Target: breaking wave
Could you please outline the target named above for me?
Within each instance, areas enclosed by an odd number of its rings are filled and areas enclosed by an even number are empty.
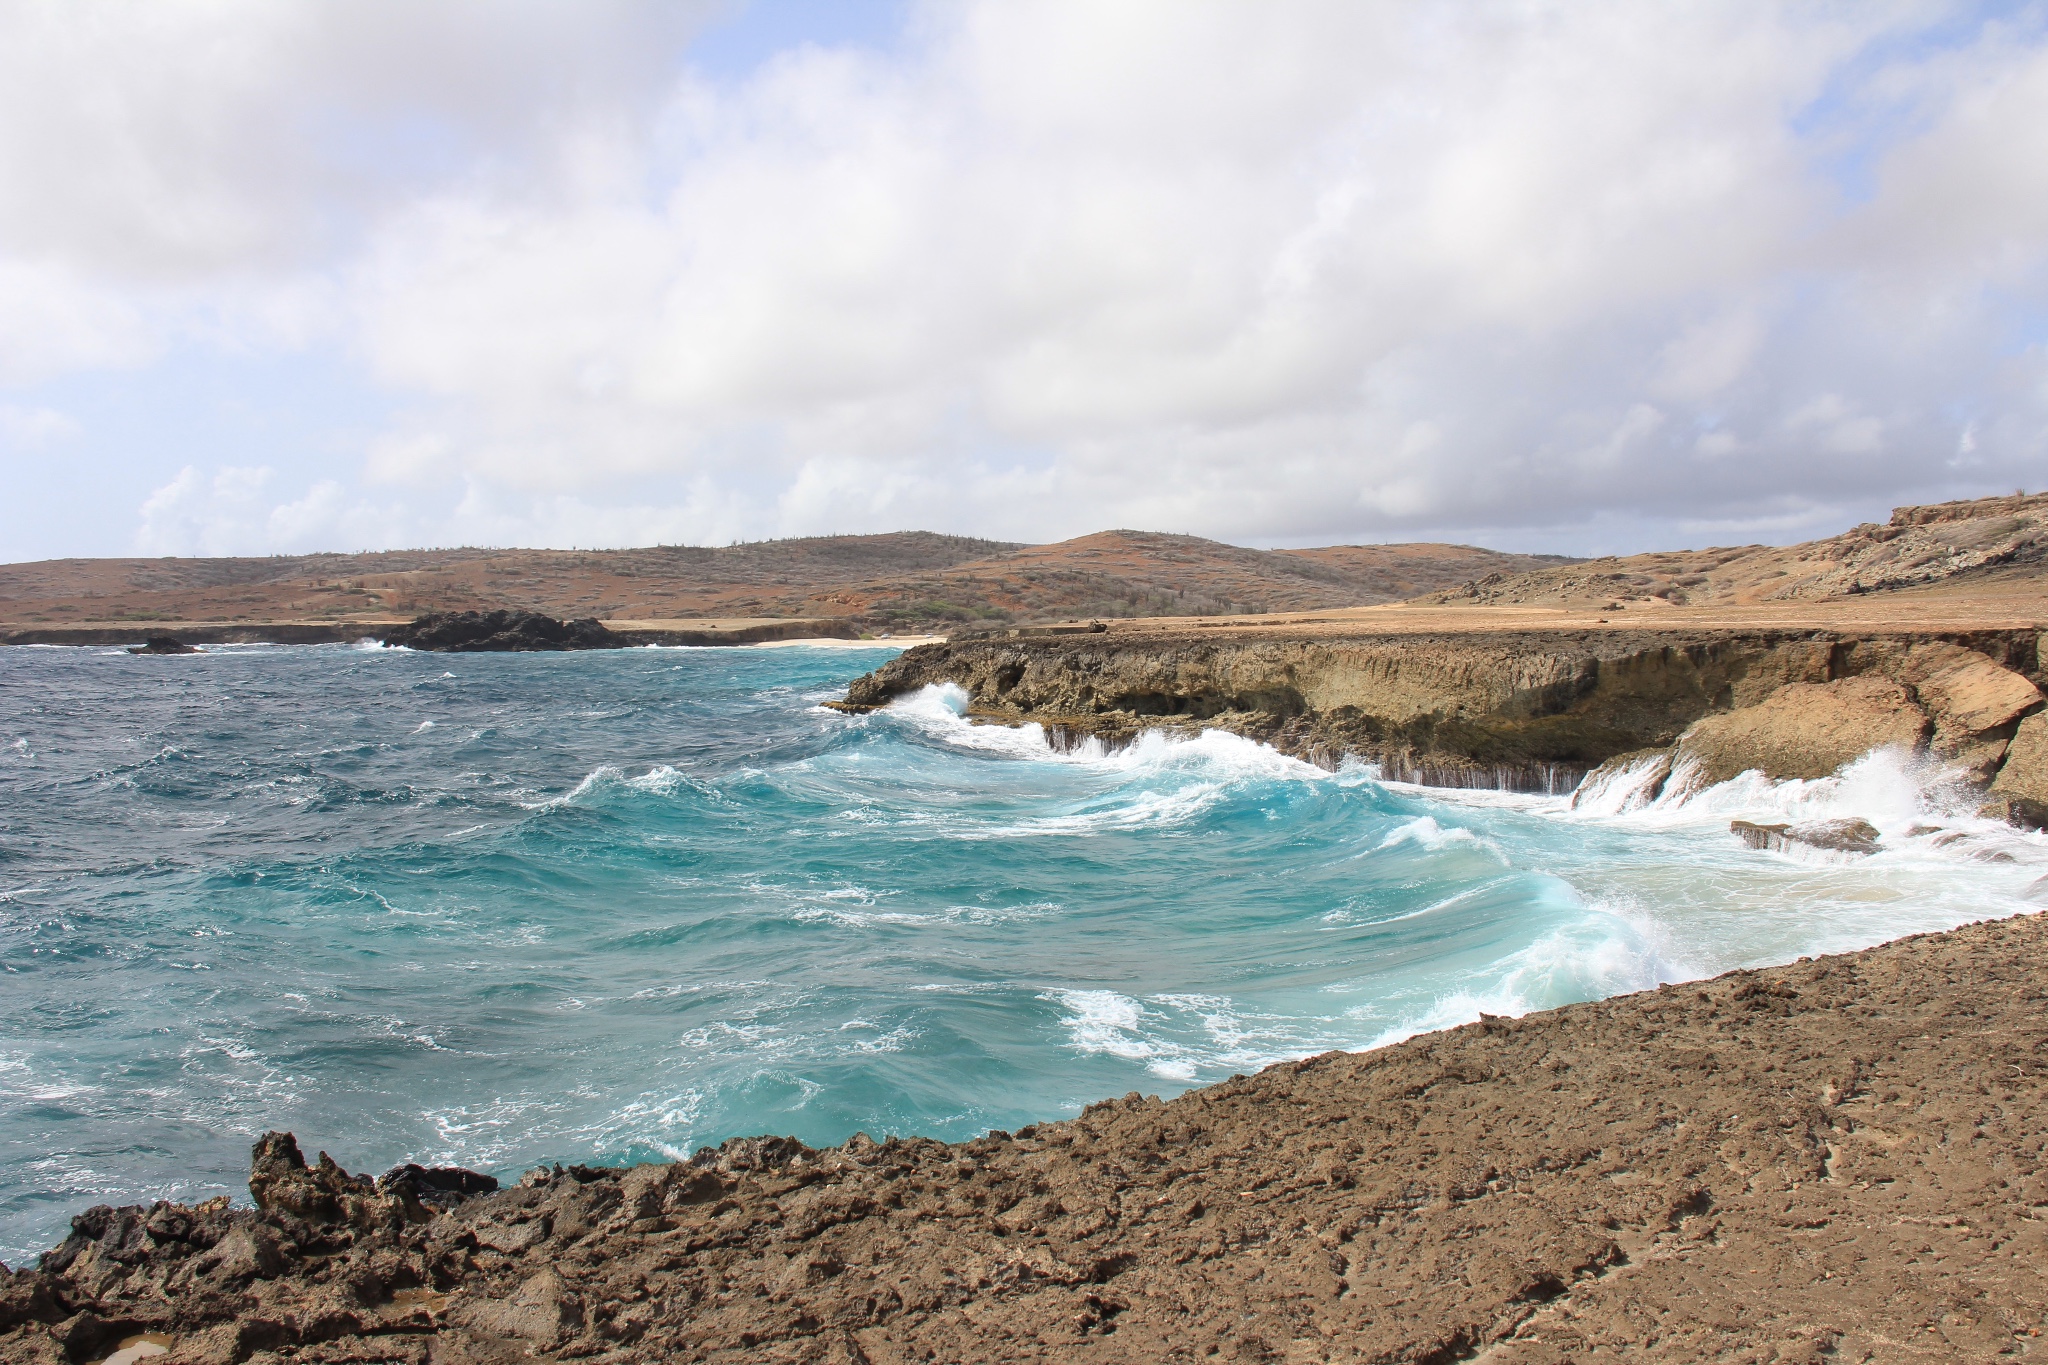
[[[1133,1088],[1168,1091],[1327,1049],[1368,1047],[1487,1014],[1514,1014],[2043,906],[2044,840],[1977,819],[1948,777],[1898,754],[1876,754],[1824,781],[1660,788],[1638,767],[1568,798],[1403,787],[1354,764],[1333,774],[1228,732],[1150,733],[1122,747],[1053,745],[1041,728],[975,724],[960,688],[931,687],[862,717],[818,707],[887,651],[674,649],[470,658],[331,645],[219,652],[200,675],[90,651],[20,650],[0,661],[0,1253],[8,1261],[50,1244],[78,1205],[239,1190],[251,1136],[281,1126],[359,1166],[457,1163],[509,1175],[540,1162],[645,1160],[764,1130],[834,1143],[857,1131],[961,1137],[1044,1119]],[[1727,824],[1851,817],[1878,828],[1877,853],[1857,858],[1744,848]]]

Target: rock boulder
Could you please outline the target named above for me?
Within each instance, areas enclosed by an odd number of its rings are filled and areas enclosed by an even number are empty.
[[[1873,749],[1891,746],[1918,748],[1929,736],[1931,720],[1900,684],[1870,675],[1823,683],[1793,683],[1782,688],[1757,705],[1700,718],[1679,737],[1674,781],[1683,780],[1688,790],[1699,790],[1754,769],[1775,780],[1824,778]]]
[[[592,617],[566,621],[531,612],[501,609],[489,612],[463,612],[426,615],[383,636],[385,644],[426,651],[467,652],[558,651],[625,647],[625,642]]]
[[[149,639],[144,645],[131,647],[126,651],[135,655],[188,655],[204,652],[193,646],[188,645],[170,636],[157,636]]]
[[[2032,828],[2048,828],[2048,713],[2036,713],[2021,721],[2000,768],[1987,793],[1988,800],[1980,813]]]
[[[1764,824],[1739,819],[1731,822],[1731,832],[1749,847],[1761,850],[1784,851],[1797,847],[1833,852],[1867,854],[1877,851],[1879,831],[1864,819],[1848,818],[1795,823]]]

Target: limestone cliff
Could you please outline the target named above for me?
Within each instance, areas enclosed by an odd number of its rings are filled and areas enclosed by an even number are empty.
[[[1063,743],[1092,734],[1115,744],[1148,729],[1226,728],[1326,765],[1350,754],[1379,764],[1388,777],[1440,785],[1569,792],[1591,768],[1622,754],[1676,744],[1715,780],[1754,766],[1773,776],[1814,776],[1882,742],[1931,747],[1981,780],[2002,780],[2005,755],[2024,718],[2041,710],[2039,641],[2035,631],[1843,633],[1820,630],[1693,629],[1610,631],[1547,630],[1294,636],[1277,630],[1217,639],[1191,632],[981,635],[917,648],[854,683],[842,708],[864,711],[932,683],[953,682],[969,691],[971,717],[998,723],[1040,722]]]

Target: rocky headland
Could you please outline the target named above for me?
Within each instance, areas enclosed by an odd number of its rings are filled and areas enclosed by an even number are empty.
[[[852,638],[856,633],[842,622],[806,619],[746,621],[666,622],[602,622],[592,618],[562,620],[535,612],[503,609],[422,615],[409,624],[384,629],[377,638],[388,645],[434,652],[532,652],[627,648],[648,645],[708,646],[764,643],[803,638]]]
[[[288,1134],[257,1143],[249,1206],[92,1208],[39,1266],[0,1278],[0,1361],[54,1365],[101,1360],[125,1344],[167,1347],[163,1365],[243,1362],[970,1362],[1025,1361],[1559,1362],[1599,1356],[1672,1361],[1987,1360],[2036,1355],[2048,1320],[2048,920],[2026,917],[1512,1020],[1492,1019],[1365,1054],[1329,1053],[1164,1101],[1133,1093],[1062,1121],[960,1143],[859,1137],[827,1151],[776,1138],[737,1139],[671,1166],[540,1168],[506,1190],[464,1172],[403,1167],[374,1182],[322,1158],[309,1169]]]
[[[381,638],[386,645],[436,652],[516,652],[624,648],[628,641],[615,635],[594,618],[562,620],[533,612],[501,609],[487,612],[471,611],[423,615],[409,625],[386,631]]]
[[[931,684],[953,683],[969,693],[969,716],[997,724],[1041,723],[1062,744],[1092,735],[1115,745],[1150,729],[1226,728],[1327,766],[1351,755],[1379,766],[1385,777],[1427,784],[1561,793],[1650,767],[1638,795],[1648,800],[1670,783],[1700,788],[1754,769],[1778,779],[1824,777],[1873,748],[1892,744],[1938,758],[2011,819],[2038,825],[2048,816],[2048,716],[2043,716],[2041,633],[2032,627],[1959,631],[1647,627],[1580,629],[1552,626],[1492,631],[1240,629],[1226,636],[1183,630],[983,634],[915,648],[852,684],[841,709],[866,711]]]

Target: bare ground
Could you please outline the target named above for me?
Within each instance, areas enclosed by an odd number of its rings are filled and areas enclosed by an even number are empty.
[[[2048,1313],[2048,1083],[2048,921],[2028,917],[1514,1020],[1489,1020],[1368,1054],[1327,1054],[1161,1102],[1132,1094],[1065,1121],[961,1144],[861,1138],[822,1153],[777,1140],[739,1140],[678,1166],[550,1171],[431,1219],[330,1172],[267,1187],[270,1210],[95,1210],[42,1274],[19,1274],[0,1291],[1,1361],[86,1360],[144,1329],[174,1343],[172,1361],[1150,1361],[1979,1360],[2039,1354]]]
[[[1411,543],[1265,552],[1186,536],[1114,530],[1051,545],[1028,546],[919,532],[801,539],[716,547],[674,546],[598,551],[472,549],[220,559],[75,559],[0,566],[0,631],[125,622],[244,623],[324,621],[367,623],[433,612],[511,608],[566,618],[661,619],[826,617],[858,620],[880,629],[1095,616],[1177,615],[1350,606],[1397,600],[1492,574],[1514,574],[1567,562],[1558,557],[1508,554],[1466,546]]]

